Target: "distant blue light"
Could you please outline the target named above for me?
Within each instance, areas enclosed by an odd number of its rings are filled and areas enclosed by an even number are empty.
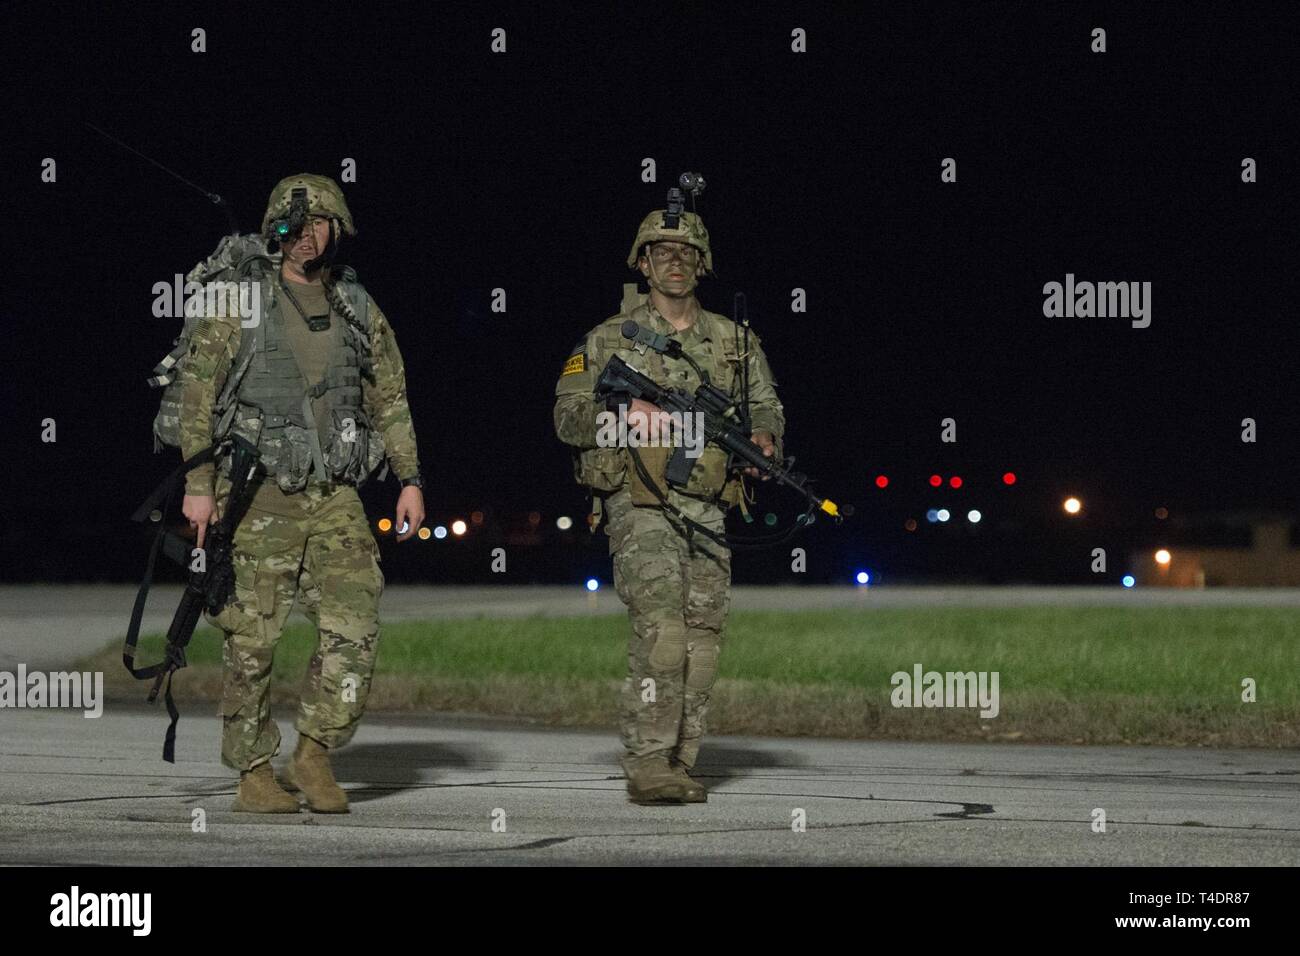
[[[929,509],[926,514],[927,521],[934,523],[938,521],[938,511],[935,509]]]
[[[1122,583],[1125,588],[1130,588],[1134,587],[1136,582],[1134,577],[1131,575],[1125,575],[1122,579]]]
[[[869,583],[870,579],[869,573],[865,571],[859,571],[856,576],[856,580],[859,585],[865,585]]]
[[[587,590],[591,592],[596,592],[599,588],[599,580],[592,578],[587,580],[585,585]]]

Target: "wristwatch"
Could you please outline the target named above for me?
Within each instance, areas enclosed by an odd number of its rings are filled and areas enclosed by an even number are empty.
[[[415,487],[423,491],[424,489],[424,483],[421,476],[418,472],[410,477],[400,480],[402,487]]]

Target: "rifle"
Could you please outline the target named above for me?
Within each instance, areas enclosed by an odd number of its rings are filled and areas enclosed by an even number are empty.
[[[614,354],[602,371],[595,387],[595,395],[607,398],[624,395],[649,402],[668,412],[702,416],[705,439],[777,482],[800,493],[810,505],[804,523],[811,523],[814,512],[820,510],[838,521],[853,514],[852,506],[839,506],[830,499],[820,497],[809,488],[807,477],[766,456],[741,428],[735,401],[730,396],[709,382],[708,375],[697,367],[702,383],[693,396],[684,389],[661,386]],[[647,343],[652,348],[690,360],[680,349],[680,343],[637,326],[630,320],[624,324],[624,337]],[[670,485],[685,486],[693,463],[688,460],[685,447],[677,447],[670,459],[666,475]],[[659,490],[647,474],[640,477],[654,492]],[[643,470],[638,455],[632,457],[639,471]]]
[[[191,469],[212,459],[224,445],[214,445],[183,463],[158,486],[132,517],[133,521],[155,520],[161,523],[152,547],[144,579],[137,596],[123,650],[123,663],[132,676],[140,680],[155,679],[147,701],[153,705],[166,679],[165,703],[171,720],[164,742],[163,759],[174,764],[174,746],[179,713],[172,698],[171,675],[187,666],[185,651],[204,611],[219,615],[233,595],[235,576],[233,561],[234,536],[257,486],[250,482],[257,470],[259,454],[255,446],[237,434],[232,439],[231,488],[222,517],[205,535],[205,548],[201,550],[202,563],[196,571],[191,559],[191,542],[165,529],[162,518],[177,486]],[[182,598],[168,629],[164,657],[160,662],[138,669],[134,664],[139,628],[159,548],[170,558],[190,570]],[[155,510],[161,500],[163,508]]]

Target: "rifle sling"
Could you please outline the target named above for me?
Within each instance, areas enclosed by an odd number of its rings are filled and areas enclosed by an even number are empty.
[[[175,657],[169,651],[160,662],[137,669],[134,664],[141,621],[152,581],[158,554],[167,535],[165,521],[160,517],[158,530],[154,536],[144,576],[136,597],[123,649],[123,663],[134,678],[142,680],[166,678],[165,703],[171,720],[165,738],[163,760],[174,764],[174,746],[179,713],[172,698],[171,677],[176,668]],[[176,468],[156,487],[132,516],[131,520],[138,523],[147,521],[151,513],[160,506],[164,517],[169,507],[176,489],[193,468],[213,460],[219,445],[213,444]],[[177,558],[173,541],[168,541],[168,557]],[[180,563],[184,563],[184,553],[182,549]]]

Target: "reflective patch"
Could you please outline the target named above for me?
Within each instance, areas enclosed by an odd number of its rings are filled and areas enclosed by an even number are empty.
[[[586,358],[585,353],[579,353],[572,356],[566,361],[562,371],[561,377],[584,372],[586,368]]]

